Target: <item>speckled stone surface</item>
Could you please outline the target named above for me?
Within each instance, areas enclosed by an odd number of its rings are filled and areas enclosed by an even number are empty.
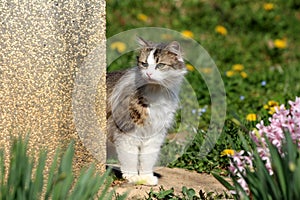
[[[99,169],[103,169],[106,157],[105,150],[105,97],[105,72],[106,68],[105,41],[105,0],[91,0],[87,1],[81,0],[24,0],[1,0],[0,5],[0,146],[8,151],[12,137],[20,134],[24,136],[29,133],[30,137],[29,144],[29,153],[33,155],[40,149],[48,149],[49,163],[57,147],[66,147],[71,140],[75,140],[75,154],[74,167],[76,171],[96,160]]]

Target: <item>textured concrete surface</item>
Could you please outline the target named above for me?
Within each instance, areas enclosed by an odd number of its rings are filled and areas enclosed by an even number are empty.
[[[96,161],[100,164],[97,166],[101,169],[106,158],[105,149],[105,71],[106,67],[105,44],[105,0],[68,0],[64,1],[56,0],[32,0],[28,1],[10,0],[1,0],[0,5],[0,140],[0,146],[8,151],[12,137],[20,134],[24,136],[29,133],[30,137],[29,144],[30,154],[35,155],[38,149],[48,149],[48,156],[52,157],[57,147],[66,147],[71,140],[75,140],[75,148],[76,152],[74,163],[77,170],[91,162]]]

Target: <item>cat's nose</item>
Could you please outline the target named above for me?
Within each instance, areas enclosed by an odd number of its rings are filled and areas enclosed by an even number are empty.
[[[150,72],[146,72],[146,74],[150,79],[152,75],[152,73]]]

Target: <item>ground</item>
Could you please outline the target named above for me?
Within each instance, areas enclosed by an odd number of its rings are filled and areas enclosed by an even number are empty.
[[[188,188],[193,188],[197,193],[201,190],[205,192],[210,192],[215,191],[221,193],[226,190],[212,175],[204,174],[206,173],[201,174],[196,172],[178,168],[171,168],[161,167],[154,170],[159,176],[159,185],[152,187],[154,191],[158,191],[162,185],[165,190],[169,189],[174,188],[175,194],[179,194],[181,191],[183,186],[186,186]],[[149,186],[135,185],[131,185],[127,183],[121,183],[114,186],[116,193],[121,194],[128,192],[129,194],[127,199],[132,199],[136,200],[139,199],[143,199],[149,195],[146,194],[150,191],[151,187]]]

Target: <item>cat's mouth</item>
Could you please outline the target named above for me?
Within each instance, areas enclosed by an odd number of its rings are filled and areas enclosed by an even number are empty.
[[[145,80],[149,83],[156,83],[157,85],[157,80],[156,80],[151,77],[147,76],[146,78],[145,76]]]
[[[154,81],[154,79],[152,77],[148,76],[147,75],[146,79],[152,81],[150,80]]]

